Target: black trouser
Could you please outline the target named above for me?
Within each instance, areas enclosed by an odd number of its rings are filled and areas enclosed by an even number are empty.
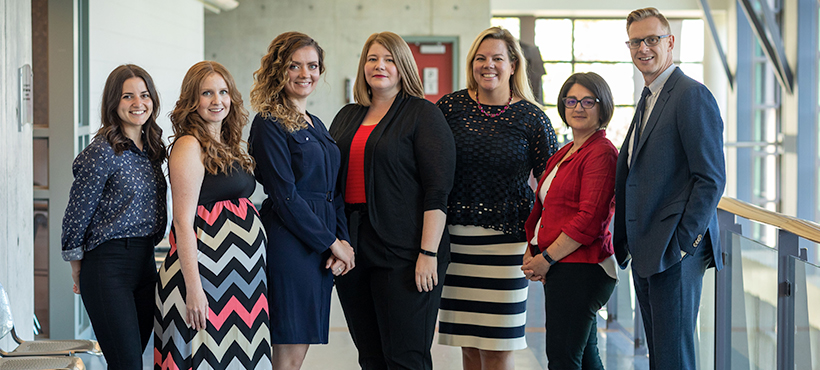
[[[616,280],[608,276],[600,265],[585,263],[557,263],[551,267],[546,277],[545,292],[546,326],[546,351],[549,370],[604,369],[599,356],[597,345],[597,330],[596,313],[608,300],[614,289]]]
[[[157,273],[154,260],[154,245],[149,237],[110,240],[85,253],[81,266],[80,285],[82,299],[98,341],[105,357],[109,369],[124,370],[132,369],[142,370],[142,354],[149,340],[153,328],[154,294],[157,278]]]
[[[358,350],[359,364],[363,370],[404,369],[421,370],[432,369],[431,349],[447,263],[440,261],[438,265],[438,285],[430,292],[418,292],[415,282],[415,261],[409,261],[398,257],[388,251],[365,216],[358,222],[351,223],[351,238],[356,238],[356,267],[347,274],[336,278],[337,289],[352,338]]]

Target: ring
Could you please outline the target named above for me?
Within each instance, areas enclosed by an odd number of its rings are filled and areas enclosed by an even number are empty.
[[[343,270],[342,266],[341,268],[340,266],[337,270],[337,271],[342,272]]]

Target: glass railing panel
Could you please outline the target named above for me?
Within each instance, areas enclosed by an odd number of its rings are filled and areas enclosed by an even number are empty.
[[[795,369],[801,369],[820,370],[820,267],[803,261],[795,257],[790,257],[790,266],[794,272],[794,287],[793,292],[795,300],[795,327],[794,350]]]
[[[715,366],[715,289],[716,270],[713,267],[706,270],[703,280],[702,291],[696,327],[696,345],[697,369],[702,370],[714,370]]]
[[[619,282],[612,295],[618,295],[617,304],[617,311],[616,321],[628,334],[631,338],[635,338],[634,326],[635,322],[634,319],[636,303],[636,299],[633,282],[632,281],[631,264],[624,270],[618,269]]]
[[[737,234],[731,233],[731,245],[726,247],[731,249],[732,278],[731,296],[732,316],[731,345],[732,349],[731,362],[733,369],[776,369],[777,347],[776,325],[777,321],[777,250]]]

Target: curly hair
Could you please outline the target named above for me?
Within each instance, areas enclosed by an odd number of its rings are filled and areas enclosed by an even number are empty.
[[[473,91],[477,90],[478,84],[473,73],[473,63],[478,50],[482,42],[486,39],[495,39],[503,41],[506,45],[510,59],[515,68],[519,72],[510,77],[510,87],[513,95],[524,100],[531,102],[537,106],[541,106],[535,98],[528,80],[527,72],[527,63],[519,44],[509,31],[501,27],[495,26],[482,31],[473,42],[467,56],[467,88]]]
[[[187,72],[183,80],[179,98],[170,116],[174,134],[171,138],[179,138],[186,135],[190,135],[196,138],[199,142],[205,155],[203,163],[208,174],[229,173],[234,162],[238,162],[244,170],[251,172],[254,167],[254,161],[243,148],[242,129],[247,123],[248,113],[244,107],[242,98],[236,87],[234,79],[228,70],[218,62],[212,61],[203,61],[195,64]],[[203,81],[213,74],[218,74],[224,79],[228,87],[231,104],[227,117],[222,122],[220,135],[221,143],[212,136],[208,129],[206,121],[196,112],[200,104],[200,92]]]
[[[409,95],[424,99],[423,87],[415,60],[409,47],[405,41],[398,35],[392,32],[387,31],[370,35],[366,41],[361,52],[358,67],[357,76],[354,85],[354,98],[357,103],[366,107],[370,106],[372,94],[370,87],[366,80],[364,72],[364,67],[367,62],[368,53],[370,48],[375,42],[382,46],[393,56],[397,70],[401,80],[401,90]]]
[[[117,110],[123,94],[123,86],[125,81],[132,78],[139,78],[143,80],[150,96],[153,108],[149,118],[142,127],[145,151],[152,162],[161,164],[166,158],[166,149],[162,139],[162,130],[156,121],[160,108],[160,100],[151,76],[139,66],[131,64],[125,64],[117,67],[109,74],[103,90],[101,108],[101,127],[94,136],[106,139],[113,149],[116,155],[120,155],[131,146],[131,140],[122,132],[122,123]]]
[[[295,52],[304,47],[314,47],[318,53],[319,71],[321,75],[325,71],[324,58],[324,51],[313,38],[303,33],[297,32],[286,32],[277,36],[269,45],[267,54],[261,60],[261,67],[253,73],[254,83],[250,93],[251,107],[265,118],[274,116],[287,132],[293,132],[307,128],[307,123],[292,101],[288,98],[284,89],[289,80],[288,70]]]

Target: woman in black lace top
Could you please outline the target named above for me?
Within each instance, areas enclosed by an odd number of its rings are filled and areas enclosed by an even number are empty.
[[[492,27],[482,32],[472,44],[468,57],[468,88],[442,97],[438,103],[452,130],[456,142],[457,156],[455,181],[448,203],[448,228],[451,235],[451,264],[447,272],[440,311],[439,343],[462,347],[464,369],[510,369],[514,368],[512,350],[526,348],[525,333],[527,288],[528,283],[519,267],[526,247],[524,223],[533,205],[534,194],[528,182],[531,176],[540,177],[550,156],[557,150],[556,137],[548,118],[535,102],[526,75],[526,63],[518,44],[508,31],[498,27]]]

